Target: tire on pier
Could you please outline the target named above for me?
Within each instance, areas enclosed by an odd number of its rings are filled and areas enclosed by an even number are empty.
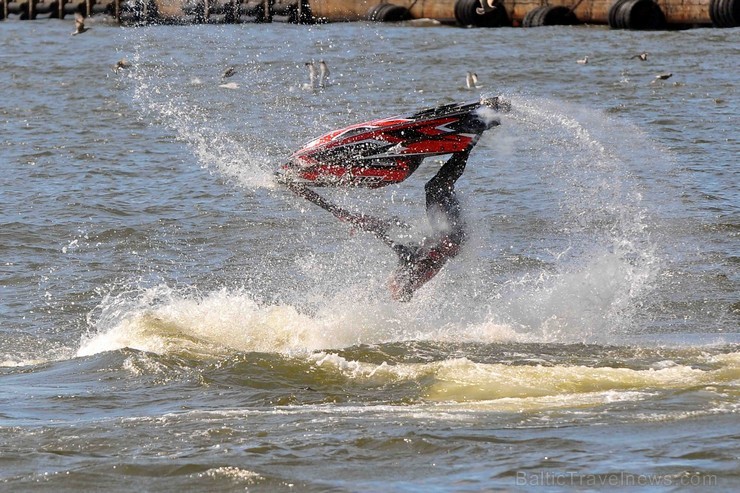
[[[615,0],[611,5],[608,11],[608,24],[611,29],[622,29],[624,28],[618,20],[619,18],[621,21],[621,15],[618,15],[618,12],[620,12],[622,5],[626,0]]]
[[[521,27],[525,28],[541,26],[540,25],[543,10],[547,7],[539,6],[527,12],[523,19],[521,23]]]
[[[487,27],[497,27],[510,26],[511,22],[505,9],[503,3],[499,0],[495,0],[493,9],[485,13],[478,13],[481,6],[480,0],[457,0],[454,7],[455,18],[459,24],[464,26]]]
[[[740,0],[710,0],[709,9],[710,17],[714,26],[722,28],[730,28],[740,26]]]
[[[610,27],[614,29],[645,30],[652,30],[663,29],[667,26],[665,16],[658,4],[651,0],[616,0],[609,9],[608,18]]]
[[[533,27],[563,25],[576,25],[581,23],[570,8],[563,6],[541,6],[532,10],[526,14],[522,22],[522,27]]]
[[[388,3],[381,3],[369,9],[366,15],[367,20],[375,22],[397,22],[409,20],[412,18],[410,12],[407,8]]]

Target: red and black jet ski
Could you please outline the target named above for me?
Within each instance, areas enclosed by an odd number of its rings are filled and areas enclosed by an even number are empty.
[[[418,168],[424,158],[462,151],[477,140],[484,131],[500,123],[491,115],[491,111],[508,111],[511,105],[498,98],[490,98],[477,102],[445,105],[417,112],[411,115],[372,120],[330,132],[310,142],[292,155],[287,163],[281,166],[278,174],[281,181],[314,186],[356,186],[376,188],[404,181]]]

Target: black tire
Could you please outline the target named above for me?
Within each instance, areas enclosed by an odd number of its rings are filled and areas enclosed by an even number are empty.
[[[410,12],[407,8],[400,6],[387,4],[391,6],[386,11],[382,19],[382,22],[397,22],[406,21],[412,19]]]
[[[539,16],[543,9],[542,5],[533,9],[528,12],[523,19],[522,23],[522,27],[527,27],[525,28],[534,27],[540,26],[535,21]]]
[[[534,16],[533,14],[532,23],[533,27],[539,27],[543,26],[544,18],[547,12],[548,6],[540,6],[538,11]]]
[[[723,0],[710,0],[709,7],[709,12],[710,18],[714,27],[724,27],[724,24],[719,13],[720,7],[723,3]]]
[[[454,11],[455,17],[457,21],[460,25],[466,26],[473,25],[474,20],[471,13],[476,13],[470,8],[472,3],[478,4],[477,0],[473,2],[469,0],[457,0],[454,7]],[[476,8],[474,5],[472,8]]]
[[[625,0],[621,5],[616,14],[617,22],[621,29],[629,29],[629,24],[630,14],[633,4],[635,0]]]
[[[398,22],[408,20],[412,18],[411,14],[407,8],[388,3],[377,5],[371,8],[366,15],[367,20],[375,22]]]
[[[458,24],[465,26],[486,27],[499,27],[512,25],[503,4],[497,0],[495,4],[497,8],[489,12],[482,15],[478,14],[476,10],[480,5],[479,0],[457,0],[454,7],[454,13]]]
[[[521,25],[521,27],[526,28],[532,27],[531,22],[533,15],[537,9],[538,8],[536,8],[527,12],[527,13],[522,20]]]
[[[617,23],[621,29],[629,29],[629,23],[630,13],[633,6],[635,0],[625,0],[620,6],[616,14]]]
[[[611,5],[608,12],[608,23],[611,29],[624,29],[624,26],[617,20],[622,18],[619,12],[623,4],[629,0],[615,0]]]
[[[716,10],[717,22],[714,23],[718,27],[728,28],[737,27],[740,25],[740,0],[715,0]],[[710,8],[711,10],[712,3],[710,3]]]
[[[628,0],[623,6],[621,10],[622,16],[622,21],[626,29],[635,30],[653,30],[664,29],[666,25],[665,15],[657,4],[652,0]]]
[[[366,16],[368,20],[375,22],[381,22],[380,20],[383,13],[387,8],[389,4],[383,3],[376,5],[369,10]]]
[[[730,9],[730,4],[729,0],[720,0],[718,10],[719,17],[722,23],[722,27],[732,27],[733,22],[732,21]]]
[[[548,6],[545,10],[542,17],[542,26],[548,26],[563,25],[567,26],[580,24],[580,22],[571,9],[564,6]]]

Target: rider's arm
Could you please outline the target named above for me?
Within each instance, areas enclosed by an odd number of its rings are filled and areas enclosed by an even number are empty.
[[[353,213],[334,204],[318,194],[304,185],[285,181],[284,185],[293,192],[320,207],[326,210],[342,221],[347,222],[367,232],[371,233],[395,250],[397,244],[388,237],[388,231],[394,226],[403,224],[396,221],[388,221],[362,214]]]

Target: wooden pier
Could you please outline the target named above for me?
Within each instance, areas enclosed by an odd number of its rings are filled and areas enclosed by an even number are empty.
[[[79,13],[86,17],[94,15],[105,15],[124,25],[162,24],[223,23],[256,22],[272,22],[274,16],[292,23],[314,23],[307,0],[18,0],[14,1],[0,0],[0,20],[16,18],[22,20],[30,20],[40,18],[56,18],[61,19]]]
[[[673,29],[697,26],[732,27],[740,26],[740,0],[503,0],[487,0],[492,2],[484,13],[480,14],[481,0],[391,0],[396,10],[384,9],[388,19],[372,15],[379,5],[377,0],[310,0],[311,13],[316,18],[331,21],[387,20],[392,21],[420,18],[430,18],[449,24],[482,27],[495,27],[508,26],[535,27],[551,25],[604,24],[616,29]]]
[[[270,22],[274,20],[296,23],[371,21],[378,22],[396,22],[417,19],[431,19],[450,25],[482,27],[534,27],[554,25],[593,24],[607,25],[612,28],[637,30],[680,29],[698,26],[740,27],[740,0],[394,0],[390,3],[382,0],[0,0],[0,20],[12,19],[29,20],[40,18],[62,18],[79,13],[85,16],[105,15],[124,25],[164,23],[174,24],[209,23]]]

